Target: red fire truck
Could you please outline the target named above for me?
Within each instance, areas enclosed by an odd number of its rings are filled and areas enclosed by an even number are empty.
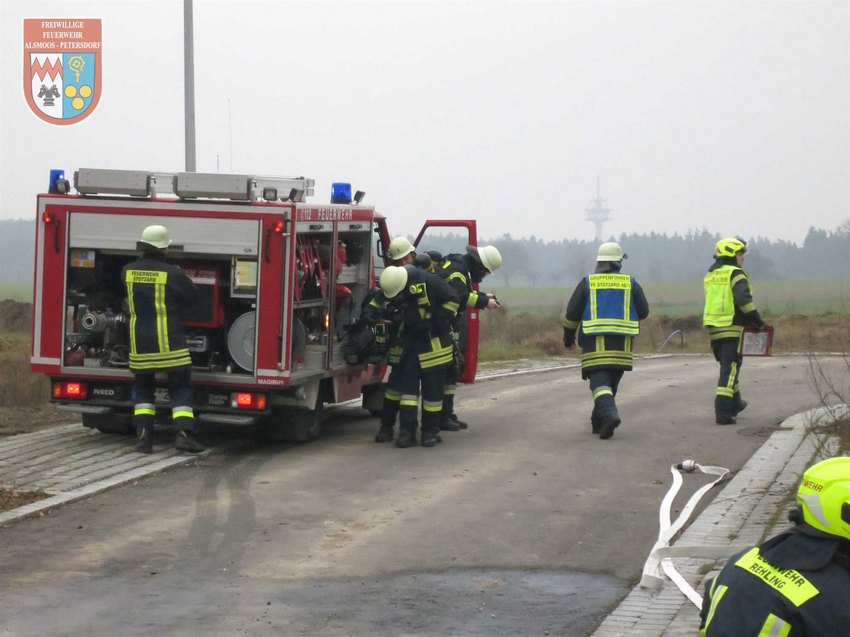
[[[312,179],[193,173],[170,174],[140,171],[81,169],[75,172],[73,190],[61,171],[52,171],[49,192],[38,196],[36,235],[31,369],[51,378],[51,399],[60,409],[80,413],[85,426],[111,432],[131,430],[132,375],[128,368],[128,315],[125,289],[119,275],[123,266],[137,257],[136,243],[146,225],[166,225],[172,240],[168,257],[190,275],[201,294],[186,323],[191,356],[196,416],[201,423],[260,426],[273,436],[293,440],[310,440],[320,433],[322,406],[362,397],[363,407],[375,414],[381,409],[383,364],[353,363],[342,354],[348,327],[357,321],[363,301],[384,265],[390,238],[385,217],[362,203],[363,192],[351,196],[349,184],[335,184],[331,204],[308,203],[315,183]],[[477,364],[478,315],[469,311],[466,361],[462,381],[472,382]],[[458,230],[466,243],[476,244],[476,221],[427,221],[419,239],[429,227]],[[164,384],[156,390],[164,409],[169,398]]]

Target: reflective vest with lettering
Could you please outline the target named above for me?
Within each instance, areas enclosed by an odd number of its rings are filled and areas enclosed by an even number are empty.
[[[590,274],[585,278],[588,288],[588,299],[581,322],[581,328],[584,333],[590,335],[611,335],[636,336],[639,332],[639,323],[636,309],[632,297],[633,278],[629,275],[613,273]]]

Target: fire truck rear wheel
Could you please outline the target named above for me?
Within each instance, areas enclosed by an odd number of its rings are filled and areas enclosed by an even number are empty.
[[[82,414],[82,422],[85,427],[99,430],[103,433],[112,433],[129,434],[134,432],[130,414]]]
[[[260,434],[262,438],[273,441],[306,442],[316,439],[320,435],[323,416],[321,403],[314,409],[310,409],[286,407],[273,410],[272,414],[265,419],[261,426]]]

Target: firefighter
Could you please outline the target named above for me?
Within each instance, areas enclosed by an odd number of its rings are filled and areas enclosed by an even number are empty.
[[[372,326],[375,331],[377,344],[388,344],[388,363],[390,367],[390,373],[385,385],[380,428],[375,438],[376,443],[393,441],[395,421],[398,415],[401,397],[400,381],[401,377],[399,365],[401,359],[402,349],[398,336],[401,319],[399,309],[395,303],[387,299],[381,290],[378,288],[370,292],[361,314],[361,320]],[[434,264],[429,253],[419,253],[413,259],[413,266],[430,273],[434,273]],[[439,433],[435,438],[437,442],[443,442]]]
[[[452,349],[451,324],[458,310],[458,299],[449,285],[442,278],[408,264],[404,267],[389,266],[380,276],[380,286],[385,296],[396,304],[402,312],[402,324],[400,333],[401,357],[398,367],[400,380],[399,433],[395,446],[403,448],[416,445],[420,388],[422,398],[421,447],[433,447],[437,442],[442,408],[446,368],[450,366],[453,360]]]
[[[701,614],[700,637],[780,636],[787,637],[839,636],[850,634],[850,535],[850,457],[836,457],[817,463],[804,472],[797,494],[797,507],[788,515],[795,526],[757,546],[752,547],[731,557],[718,575],[707,583]]]
[[[639,322],[649,315],[649,306],[641,286],[632,276],[620,273],[623,261],[627,256],[618,243],[608,242],[599,246],[595,273],[586,276],[579,282],[567,304],[564,323],[563,342],[568,349],[574,348],[577,341],[582,350],[581,365],[582,378],[588,380],[594,403],[591,418],[591,431],[602,439],[609,439],[621,422],[615,399],[623,373],[633,369],[632,341],[639,331]]]
[[[450,284],[458,297],[461,306],[453,327],[453,337],[455,341],[453,365],[447,371],[440,430],[455,431],[468,428],[468,424],[458,418],[454,411],[454,401],[457,385],[464,362],[464,354],[466,347],[466,308],[475,308],[479,310],[500,308],[500,304],[493,293],[480,293],[473,288],[473,284],[480,284],[484,277],[495,272],[502,264],[501,254],[495,246],[474,246],[468,245],[465,254],[449,254],[443,257],[435,250],[431,258],[438,262],[436,273]]]
[[[203,451],[204,447],[194,436],[195,428],[191,382],[191,359],[187,346],[181,314],[191,307],[197,296],[197,290],[188,276],[177,266],[166,262],[166,251],[171,242],[167,228],[160,225],[152,225],[145,228],[137,245],[142,257],[124,267],[120,277],[126,286],[130,318],[129,328],[130,336],[129,368],[134,374],[134,424],[138,439],[137,452],[152,453],[155,415],[155,373],[160,372],[166,373],[170,401],[172,405],[172,421],[177,432],[174,446],[179,450],[194,453]]]
[[[746,251],[746,243],[738,237],[720,239],[715,246],[714,256],[715,260],[704,278],[705,301],[703,323],[708,330],[713,354],[721,366],[715,394],[715,409],[716,423],[720,425],[736,424],[737,414],[744,410],[747,404],[741,397],[739,377],[743,357],[741,353],[744,326],[764,327],[764,323],[754,303],[747,273],[742,268]]]
[[[402,236],[398,236],[391,240],[387,252],[389,261],[388,265],[401,266],[412,264],[416,255],[414,247],[406,237]]]

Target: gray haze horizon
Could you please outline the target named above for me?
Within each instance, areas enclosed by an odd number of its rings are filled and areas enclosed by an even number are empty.
[[[315,203],[328,201],[332,181],[349,181],[386,217],[395,234],[416,234],[425,218],[476,218],[480,235],[492,241],[502,236],[593,240],[595,226],[584,218],[601,180],[601,196],[613,213],[602,234],[683,234],[691,230],[801,242],[811,226],[832,231],[850,218],[850,2],[681,1],[669,2],[300,1],[194,0],[197,171],[289,176],[302,175],[316,179]],[[183,65],[183,0],[88,1],[4,0],[0,5],[0,48],[5,71],[0,97],[0,219],[34,218],[35,195],[47,189],[49,169],[90,167],[179,172],[184,170]],[[103,94],[97,109],[85,120],[72,126],[52,126],[35,117],[24,98],[22,78],[23,18],[102,18]]]

